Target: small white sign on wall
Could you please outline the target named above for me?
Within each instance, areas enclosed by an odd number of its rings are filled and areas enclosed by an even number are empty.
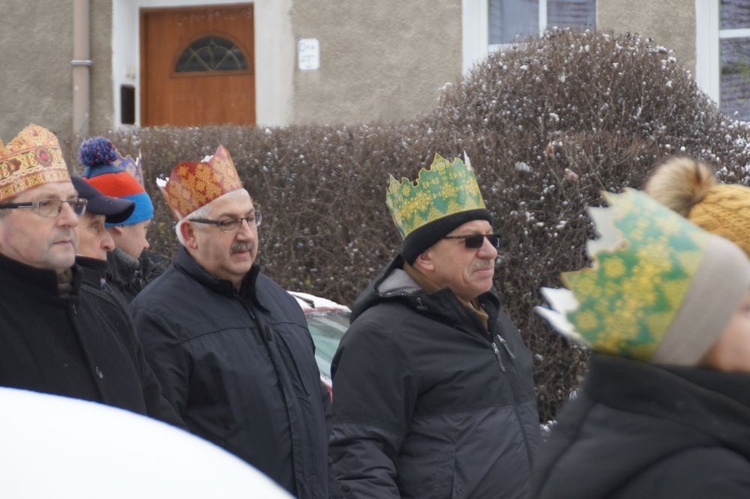
[[[300,71],[312,71],[319,70],[320,66],[320,59],[319,40],[314,38],[306,38],[298,40],[298,67]]]

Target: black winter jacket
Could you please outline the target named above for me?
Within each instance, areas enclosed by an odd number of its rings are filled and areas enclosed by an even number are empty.
[[[107,261],[77,256],[76,261],[81,270],[81,294],[97,304],[96,309],[107,312],[102,314],[102,319],[107,322],[112,330],[117,330],[136,342],[137,355],[142,364],[143,378],[149,381],[143,387],[149,391],[158,389],[158,393],[150,393],[148,397],[151,407],[147,407],[149,415],[184,429],[186,429],[185,425],[173,407],[161,394],[161,388],[155,375],[149,364],[146,362],[142,347],[136,335],[132,318],[128,306],[121,297],[120,293],[111,288],[106,281],[107,269]]]
[[[564,407],[548,441],[542,446],[534,475],[532,497],[556,499],[596,499],[750,498],[750,375],[684,367],[660,367],[640,362],[593,354],[588,375],[579,395]]]
[[[298,497],[323,499],[328,497],[328,462],[327,453],[329,396],[321,381],[314,355],[314,347],[303,312],[293,297],[263,274],[254,266],[244,279],[238,294],[229,282],[215,279],[198,265],[182,246],[171,267],[138,295],[131,305],[137,329],[146,350],[146,354],[162,384],[166,397],[176,408],[191,431],[217,444],[251,463]]]
[[[163,273],[170,264],[170,260],[165,256],[145,249],[138,260],[121,250],[117,248],[107,254],[108,271],[106,277],[110,286],[120,293],[126,302],[130,303],[139,292],[149,283]]]
[[[61,293],[55,271],[34,268],[0,255],[0,370],[0,385],[94,401],[145,414],[179,425],[171,408],[160,395],[160,387],[148,365],[125,312],[81,285],[82,270],[77,264],[73,268],[73,282],[68,293]]]
[[[501,309],[495,292],[485,293],[479,298],[489,317],[489,334],[476,314],[464,307],[449,288],[431,294],[420,289],[402,269],[399,258],[361,295],[353,309],[352,322],[333,360],[333,431],[331,446],[334,475],[344,498],[521,498],[528,490],[533,455],[540,438],[532,376],[532,358],[516,327]]]

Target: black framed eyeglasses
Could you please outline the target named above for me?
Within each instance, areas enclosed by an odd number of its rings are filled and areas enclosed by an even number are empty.
[[[494,248],[499,248],[501,239],[499,234],[472,234],[469,235],[444,236],[443,239],[456,240],[462,239],[466,248],[471,249],[479,249],[483,246],[485,237]]]
[[[239,230],[243,221],[247,222],[249,226],[261,226],[262,216],[260,211],[256,210],[253,214],[246,217],[229,217],[218,220],[199,218],[189,218],[187,221],[217,226],[222,232],[234,232]]]
[[[64,203],[68,204],[76,215],[80,216],[84,214],[87,206],[87,199],[80,198],[69,200],[50,199],[38,201],[0,204],[0,209],[35,209],[39,216],[47,218],[55,218],[60,215]]]

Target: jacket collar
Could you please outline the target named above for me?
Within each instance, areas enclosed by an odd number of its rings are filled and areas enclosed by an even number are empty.
[[[106,282],[108,266],[108,262],[105,260],[80,256],[76,256],[76,262],[82,269],[82,281],[84,283],[97,288],[102,288],[104,283]]]
[[[697,433],[710,435],[746,456],[750,456],[750,429],[746,423],[750,418],[750,374],[725,372],[691,367],[659,366],[642,362],[599,354],[591,354],[590,369],[584,389],[593,399],[616,408],[670,420],[674,423],[694,428]]]
[[[60,288],[58,282],[58,276],[55,271],[47,269],[41,269],[24,264],[0,254],[0,285],[5,286],[10,290],[16,289],[20,292],[31,293],[56,297],[60,297]],[[71,289],[72,295],[77,295],[82,279],[82,272],[80,267],[74,264],[71,269],[72,273]]]
[[[201,267],[189,253],[184,246],[180,246],[174,261],[174,265],[204,286],[218,293],[227,297],[237,297],[244,301],[252,302],[260,306],[256,292],[256,283],[260,270],[260,266],[254,263],[243,279],[239,291],[235,290],[233,285],[230,281],[216,278]]]
[[[476,323],[482,326],[479,330],[486,332],[477,314],[464,305],[450,288],[444,288],[434,292],[428,292],[422,289],[403,269],[403,258],[399,255],[389,263],[360,295],[352,308],[351,322],[368,308],[380,303],[397,301],[404,303],[418,312],[436,316],[439,320],[459,329],[467,329],[467,325]],[[478,297],[478,301],[489,316],[489,324],[495,324],[500,307],[500,303],[496,291],[492,289]]]

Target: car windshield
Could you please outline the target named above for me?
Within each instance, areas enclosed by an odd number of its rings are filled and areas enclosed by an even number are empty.
[[[329,377],[331,376],[330,367],[337,348],[342,337],[349,325],[349,312],[335,311],[333,312],[307,313],[307,319],[308,327],[313,339],[316,349],[315,356],[321,373]]]

